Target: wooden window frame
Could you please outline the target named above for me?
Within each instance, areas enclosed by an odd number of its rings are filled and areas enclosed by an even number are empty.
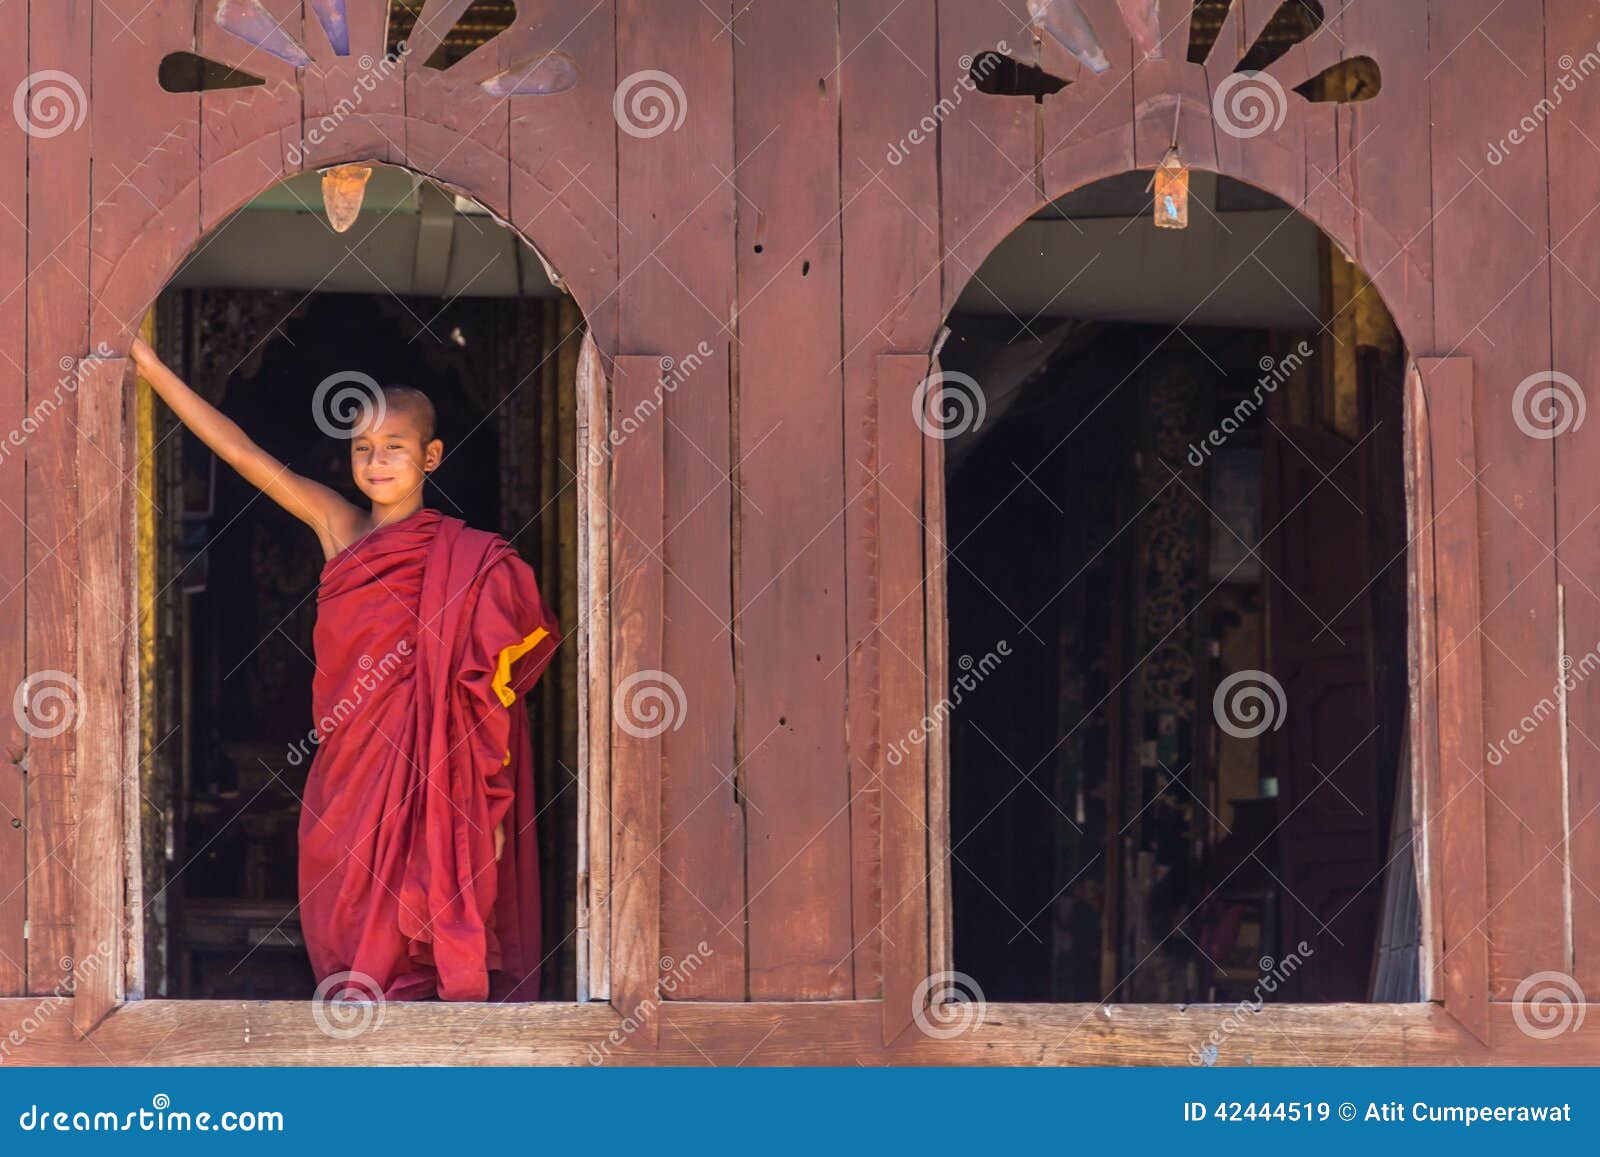
[[[1366,1004],[1384,1013],[1434,1003],[1482,1045],[1490,1041],[1486,863],[1479,536],[1473,418],[1474,374],[1470,358],[1421,357],[1409,360],[1405,384],[1405,477],[1408,531],[1408,648],[1413,826],[1422,927],[1419,955],[1420,1002]],[[885,884],[921,872],[928,882],[925,910],[896,918],[903,946],[921,924],[918,948],[908,951],[886,936],[884,1032],[888,1042],[909,1031],[915,1012],[907,997],[927,976],[953,972],[949,807],[949,748],[944,726],[934,726],[923,748],[927,763],[915,772],[883,767],[889,790],[923,798],[926,848],[917,848],[909,832],[885,830]],[[915,499],[924,527],[920,581],[924,585],[926,696],[912,714],[899,704],[901,724],[925,717],[939,721],[935,708],[949,685],[943,441],[923,438],[922,487]],[[910,404],[917,385],[938,368],[936,358],[886,354],[878,362],[878,396],[885,413]],[[891,574],[885,561],[884,606],[895,606],[911,576]],[[1313,1018],[1347,1017],[1349,1006],[1280,1005]],[[989,1005],[1003,1016],[1036,1016],[1039,1005]],[[896,734],[895,704],[885,697],[884,735]],[[1053,1006],[1087,1015],[1094,1005]],[[885,560],[893,560],[892,544],[884,543]],[[884,461],[892,462],[893,448],[884,446]]]
[[[75,959],[102,962],[78,975],[70,1004],[73,1033],[81,1039],[143,989],[142,841],[139,826],[139,659],[136,633],[121,628],[140,619],[135,550],[138,494],[124,476],[123,463],[137,460],[132,362],[128,358],[95,356],[78,362],[79,515],[83,539],[79,677],[89,709],[74,737],[78,762],[79,818],[73,903]],[[647,423],[609,451],[611,385],[593,336],[585,333],[577,369],[579,704],[577,962],[577,1001],[529,1004],[531,1010],[610,1002],[613,986],[626,995],[649,990],[656,978],[652,954],[645,985],[634,974],[635,957],[619,968],[613,965],[612,944],[622,941],[613,924],[613,855],[647,858],[654,846],[617,824],[611,803],[619,794],[644,798],[638,775],[658,775],[623,745],[631,737],[613,730],[611,716],[612,654],[629,655],[637,635],[660,638],[659,543],[653,544],[655,564],[621,576],[622,595],[612,591],[613,559],[627,567],[643,552],[611,516],[615,492],[625,490],[629,501],[660,501],[661,422]],[[618,404],[660,378],[660,358],[617,358]],[[644,898],[638,886],[627,886],[617,908],[630,920]],[[641,606],[621,623],[610,616],[636,595]],[[157,1005],[200,1006],[206,1001],[158,1000]],[[115,704],[117,710],[93,710],[95,704]],[[300,1007],[303,1001],[263,1002]]]

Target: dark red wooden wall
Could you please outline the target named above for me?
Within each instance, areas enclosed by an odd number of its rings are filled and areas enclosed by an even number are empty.
[[[383,0],[349,0],[352,54],[335,56],[309,1],[261,0],[313,60],[299,70],[213,25],[217,0],[16,0],[0,5],[0,96],[58,88],[64,125],[0,116],[0,438],[48,398],[59,406],[0,458],[0,690],[134,645],[132,623],[109,637],[83,578],[105,542],[81,529],[79,408],[73,363],[103,344],[117,358],[164,281],[223,217],[285,175],[363,157],[408,166],[475,196],[540,249],[586,310],[615,382],[648,394],[648,359],[714,352],[668,399],[657,430],[620,454],[612,544],[641,573],[613,573],[616,592],[641,600],[617,656],[648,656],[684,686],[688,718],[647,753],[621,742],[618,761],[648,759],[626,816],[639,822],[617,896],[633,925],[617,950],[678,960],[706,942],[713,950],[680,997],[729,1000],[871,998],[928,972],[925,784],[920,766],[884,764],[881,743],[905,733],[924,710],[922,459],[909,404],[945,312],[994,246],[1044,201],[1095,179],[1160,160],[1180,101],[1183,154],[1301,205],[1377,281],[1415,354],[1467,359],[1477,478],[1438,461],[1440,499],[1473,506],[1481,560],[1482,730],[1504,736],[1559,680],[1560,589],[1571,654],[1600,645],[1599,421],[1551,437],[1529,436],[1512,413],[1517,385],[1549,370],[1600,381],[1600,79],[1559,84],[1600,41],[1600,12],[1582,0],[1326,0],[1326,28],[1272,67],[1289,94],[1281,127],[1243,140],[1215,124],[1211,96],[1277,7],[1271,0],[1239,0],[1208,63],[1186,62],[1186,5],[1161,4],[1165,60],[1145,60],[1112,0],[1083,0],[1111,66],[1098,76],[1030,29],[1024,0],[524,0],[515,27],[445,73],[420,64],[466,0],[430,3],[403,69],[364,90],[383,37]],[[1538,727],[1502,764],[1471,769],[1484,794],[1490,993],[1504,1001],[1530,973],[1558,969],[1600,992],[1600,680],[1570,691],[1567,725]],[[0,792],[0,994],[49,991],[74,948],[75,833],[85,801],[74,735],[31,739],[7,716]],[[1073,83],[1047,98],[979,95],[960,84],[974,56],[1001,45]],[[572,55],[582,81],[560,96],[489,97],[479,82],[537,49]],[[157,66],[171,52],[190,50],[265,78],[260,88],[196,95],[163,92]],[[1382,67],[1382,94],[1361,104],[1311,104],[1292,88],[1330,64],[1366,54]],[[669,128],[627,132],[613,101],[649,70],[667,75]],[[1496,165],[1487,152],[1527,116],[1538,125]],[[888,156],[928,116],[934,138]]]

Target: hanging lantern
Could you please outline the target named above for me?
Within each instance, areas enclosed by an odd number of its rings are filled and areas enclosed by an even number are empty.
[[[1158,228],[1183,229],[1188,228],[1189,171],[1180,158],[1177,147],[1169,149],[1154,174],[1154,223]]]
[[[360,213],[367,183],[373,172],[371,165],[349,164],[327,169],[322,174],[322,189],[325,207],[330,222],[335,232],[341,233],[349,229]]]

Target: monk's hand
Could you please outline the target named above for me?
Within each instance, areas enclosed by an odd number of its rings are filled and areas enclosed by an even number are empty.
[[[150,345],[143,338],[135,336],[130,351],[130,355],[135,364],[139,369],[144,370],[155,364],[159,364],[159,360]]]
[[[505,843],[505,831],[503,823],[496,827],[494,835],[495,837],[495,859],[497,863],[501,860]]]

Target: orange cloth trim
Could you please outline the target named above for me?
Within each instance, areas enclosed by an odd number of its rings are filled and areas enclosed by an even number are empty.
[[[539,627],[520,642],[502,649],[498,658],[496,673],[492,682],[493,689],[504,706],[510,708],[515,702],[517,694],[510,688],[512,663],[543,641],[550,634],[546,628]]]

